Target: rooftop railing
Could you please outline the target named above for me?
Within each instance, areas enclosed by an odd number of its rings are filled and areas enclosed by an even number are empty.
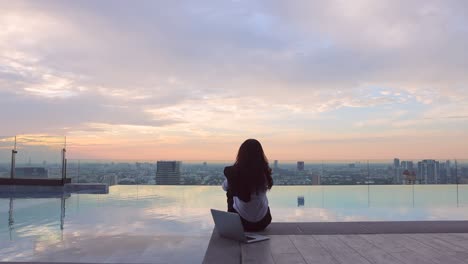
[[[65,137],[56,136],[20,135],[21,136],[0,137],[0,178],[21,179],[61,179],[66,177],[66,141]]]

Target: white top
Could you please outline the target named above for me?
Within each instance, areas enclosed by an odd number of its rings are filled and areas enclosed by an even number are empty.
[[[245,202],[240,199],[236,196],[233,197],[233,205],[234,209],[238,212],[241,217],[250,222],[258,222],[266,216],[268,209],[268,200],[266,195],[266,191],[261,193],[260,191],[258,195],[255,193],[251,194],[251,199],[249,202]],[[228,188],[228,184],[227,180],[224,180],[222,187],[225,192]]]

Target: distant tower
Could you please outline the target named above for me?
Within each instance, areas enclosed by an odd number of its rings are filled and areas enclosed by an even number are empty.
[[[404,170],[408,169],[408,165],[407,161],[401,161],[400,165],[401,169],[405,169]]]
[[[274,169],[278,169],[278,160],[274,160]]]
[[[418,176],[421,182],[421,183],[428,184],[434,184],[439,183],[439,172],[440,174],[439,165],[439,161],[431,160],[423,160],[419,162],[418,163]]]
[[[446,160],[445,165],[445,170],[447,181],[447,183],[456,183],[456,182],[452,174],[451,165],[451,164],[450,160]]]
[[[401,175],[400,160],[397,158],[395,158],[393,163],[394,173],[394,178],[393,182],[396,184],[400,184],[401,182]]]
[[[320,185],[321,183],[321,179],[320,175],[316,174],[318,175],[312,175],[312,185]]]
[[[179,185],[181,176],[180,170],[180,166],[181,162],[179,161],[157,161],[157,167],[156,176],[155,180],[157,185]]]
[[[304,171],[304,161],[298,161],[297,164],[297,171]]]

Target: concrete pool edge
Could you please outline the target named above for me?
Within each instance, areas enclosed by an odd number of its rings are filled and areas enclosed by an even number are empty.
[[[430,233],[468,233],[468,221],[384,221],[380,222],[287,222],[283,223],[277,222],[271,223],[269,227],[263,232],[257,232],[260,234],[267,235],[347,235],[370,234],[407,234]],[[204,263],[220,263],[221,260],[223,264],[240,263],[242,256],[240,242],[221,238],[214,227],[203,262]]]
[[[404,234],[421,233],[468,233],[468,221],[459,221],[456,220],[452,221],[371,221],[349,222],[284,222],[286,223],[276,222],[273,223],[264,231],[258,234],[273,235],[314,235],[353,234],[396,234],[400,233]]]

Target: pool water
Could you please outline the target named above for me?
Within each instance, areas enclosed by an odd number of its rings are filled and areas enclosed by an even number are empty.
[[[56,198],[0,198],[0,230],[0,261],[27,261],[36,260],[59,261],[112,261],[112,259],[96,259],[97,252],[86,260],[83,241],[92,238],[95,243],[108,238],[150,237],[181,238],[183,242],[173,243],[171,247],[154,247],[151,258],[160,253],[174,258],[177,252],[183,252],[186,256],[191,249],[192,260],[199,263],[203,257],[213,226],[209,209],[213,208],[222,210],[226,209],[226,197],[220,186],[128,186],[119,185],[110,187],[109,194],[69,194]],[[353,221],[450,220],[468,220],[468,185],[389,185],[383,186],[275,186],[268,194],[272,214],[274,222]],[[77,249],[72,253],[63,253],[60,248],[68,250]],[[182,258],[172,262],[183,262]]]

